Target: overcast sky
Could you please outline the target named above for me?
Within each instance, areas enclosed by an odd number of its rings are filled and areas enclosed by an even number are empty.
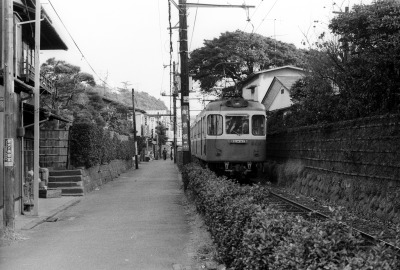
[[[41,61],[54,57],[79,66],[86,72],[93,74],[98,82],[105,81],[112,87],[123,87],[122,82],[127,82],[138,91],[144,91],[157,98],[161,97],[160,92],[170,92],[169,67],[163,67],[170,64],[169,41],[168,0],[115,0],[111,1],[99,0],[43,0],[42,3],[70,50],[61,52],[53,51],[42,52]],[[372,0],[246,0],[188,0],[187,3],[207,3],[233,5],[251,5],[256,6],[247,12],[241,8],[189,8],[188,13],[188,35],[189,51],[202,46],[205,39],[218,38],[222,32],[239,30],[254,32],[302,47],[301,43],[306,37],[312,42],[318,34],[327,29],[327,24],[334,15],[333,11],[344,11],[345,6],[352,6],[359,3],[369,4]],[[173,59],[177,61],[178,48],[177,44],[178,30],[173,30]],[[171,4],[171,23],[174,27],[179,21],[177,9]],[[164,98],[165,103],[169,106],[169,98]]]

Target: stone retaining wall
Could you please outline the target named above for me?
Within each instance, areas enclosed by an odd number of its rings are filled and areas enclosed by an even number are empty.
[[[83,181],[85,193],[90,192],[96,188],[118,177],[122,173],[133,167],[133,161],[129,160],[128,161],[124,160],[112,160],[109,164],[99,165],[86,169],[82,169]]]
[[[303,194],[341,205],[364,215],[378,218],[384,221],[391,221],[400,223],[400,115],[388,115],[361,119],[320,126],[305,127],[268,135],[267,142],[267,152],[269,160],[266,164],[268,178]]]

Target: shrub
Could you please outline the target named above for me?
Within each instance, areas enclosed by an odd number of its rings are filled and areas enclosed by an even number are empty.
[[[130,160],[134,155],[134,144],[133,139],[121,142],[115,135],[111,137],[110,132],[106,131],[91,123],[75,123],[72,127],[70,132],[70,148],[71,164],[76,167],[80,166],[84,166],[88,168],[96,165],[109,162],[115,159],[119,159]]]
[[[377,245],[372,248],[365,248],[364,240],[356,233],[344,229],[340,221],[341,216],[337,213],[336,219],[325,221],[312,221],[299,216],[279,212],[273,209],[273,205],[269,205],[269,191],[267,187],[259,186],[241,186],[223,177],[217,177],[214,173],[195,164],[190,164],[183,167],[182,175],[188,191],[194,198],[197,210],[203,216],[215,243],[219,257],[230,269],[354,269],[400,269],[399,261],[393,251],[381,245]]]

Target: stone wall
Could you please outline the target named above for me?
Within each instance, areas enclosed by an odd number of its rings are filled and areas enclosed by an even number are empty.
[[[118,177],[122,173],[133,167],[134,162],[130,160],[126,161],[127,160],[114,160],[109,163],[110,164],[98,165],[90,168],[82,169],[83,180],[84,184],[85,193],[90,192],[100,186]]]
[[[269,160],[266,165],[269,178],[276,181],[281,185],[287,186],[298,192],[342,205],[359,213],[387,221],[400,222],[400,115],[388,115],[354,120],[320,126],[316,126],[293,129],[283,133],[269,134],[267,140],[267,154]]]

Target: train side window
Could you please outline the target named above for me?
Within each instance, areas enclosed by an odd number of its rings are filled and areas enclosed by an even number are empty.
[[[222,124],[222,115],[210,114],[207,119],[207,134],[210,135],[222,135],[223,128]]]
[[[252,134],[256,136],[265,136],[265,116],[263,115],[253,115],[252,118]]]
[[[203,120],[203,137],[206,133],[207,125],[206,121],[206,117],[204,115]]]
[[[198,124],[198,137],[200,138],[201,137],[201,133],[202,125],[201,119],[200,117]]]

